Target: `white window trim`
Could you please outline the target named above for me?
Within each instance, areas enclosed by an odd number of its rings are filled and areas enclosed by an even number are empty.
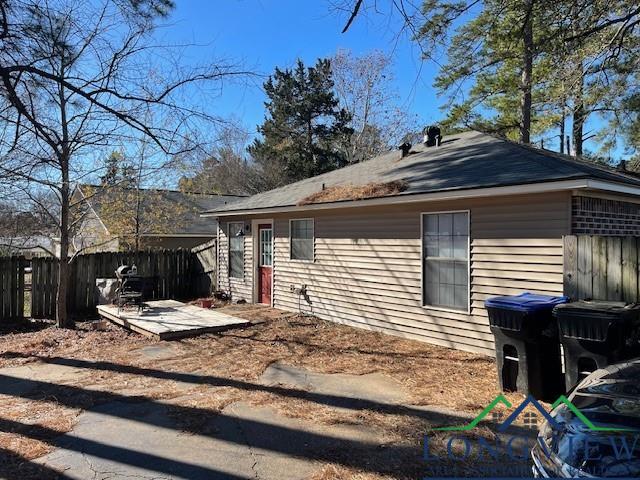
[[[289,219],[289,260],[293,262],[310,263],[315,263],[315,218],[311,217],[306,217],[304,218],[297,218]],[[292,222],[297,221],[301,221],[303,220],[310,220],[312,225],[312,240],[313,246],[312,250],[313,254],[313,259],[296,259],[292,258]]]
[[[241,276],[237,277],[231,275],[231,229],[232,225],[241,225],[244,234],[245,227],[244,222],[229,222],[227,225],[227,230],[228,244],[227,248],[228,268],[228,278],[238,280],[244,280],[245,276],[245,254],[246,256],[245,247],[246,249],[245,240],[245,235],[242,236],[243,244],[242,252],[243,252],[242,272]]]
[[[421,212],[420,217],[420,240],[421,248],[420,252],[421,274],[421,305],[424,309],[429,310],[462,314],[470,314],[471,306],[471,253],[470,249],[471,239],[471,214],[470,210],[445,210],[443,211]],[[467,274],[467,305],[466,309],[461,309],[450,307],[427,305],[425,302],[425,291],[424,245],[424,219],[425,215],[445,214],[466,213],[468,222],[467,262],[468,271]]]

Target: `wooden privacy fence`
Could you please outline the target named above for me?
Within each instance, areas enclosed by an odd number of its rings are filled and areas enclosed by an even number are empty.
[[[587,299],[634,302],[640,302],[639,279],[640,237],[615,237],[611,236],[569,235],[564,237],[564,294],[575,300]]]
[[[24,312],[24,293],[25,289],[24,274],[25,261],[24,257],[0,257],[0,285],[1,289],[0,296],[0,320],[13,321],[22,319]]]
[[[110,252],[81,255],[74,258],[70,265],[70,286],[67,300],[69,313],[76,315],[92,315],[96,313],[97,298],[96,278],[115,278],[115,271],[119,266],[136,264],[139,275],[151,278],[152,288],[150,292],[152,299],[168,299],[185,300],[211,294],[211,274],[215,275],[215,268],[207,258],[215,250],[215,246],[204,247],[199,250],[152,250],[133,252]],[[56,305],[58,268],[58,260],[51,257],[39,257],[31,259],[31,318],[54,318]],[[22,257],[0,257],[0,285],[2,289],[0,296],[0,320],[18,320],[24,317],[25,266],[30,263]]]
[[[194,258],[189,250],[153,250],[133,252],[108,252],[77,256],[71,264],[71,274],[72,282],[68,299],[70,312],[77,314],[93,314],[97,305],[96,286],[96,278],[115,278],[115,270],[122,265],[137,265],[138,274],[147,277],[151,277],[153,287],[151,293],[152,299],[173,299],[182,300],[198,296],[200,292],[195,291],[193,279],[194,268],[193,264]]]
[[[58,260],[52,257],[34,257],[31,261],[32,272],[31,273],[31,318],[40,319],[46,318],[51,319],[55,318],[55,311],[57,291]]]

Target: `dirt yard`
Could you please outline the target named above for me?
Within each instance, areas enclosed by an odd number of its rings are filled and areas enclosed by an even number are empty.
[[[390,440],[377,451],[367,452],[366,469],[340,459],[357,453],[346,451],[321,463],[311,478],[315,480],[344,479],[418,478],[424,475],[421,458],[423,436],[432,426],[433,418],[420,417],[403,410],[367,405],[362,408],[341,408],[300,391],[261,387],[259,380],[269,365],[284,364],[322,374],[383,374],[397,382],[409,398],[402,404],[446,409],[475,416],[498,394],[494,360],[489,358],[286,313],[278,310],[248,305],[224,306],[223,311],[252,321],[252,326],[173,342],[158,342],[107,324],[101,330],[92,328],[92,323],[79,323],[76,331],[62,330],[47,325],[21,332],[0,332],[0,367],[13,367],[40,362],[81,366],[85,374],[42,387],[36,394],[22,396],[0,395],[0,478],[45,478],[45,474],[29,461],[52,451],[51,438],[73,429],[79,412],[110,400],[116,395],[161,400],[176,408],[175,416],[185,431],[195,433],[207,428],[202,420],[202,411],[214,414],[236,401],[268,407],[285,416],[326,425],[363,425],[374,427]],[[390,461],[384,450],[390,446],[402,446],[405,457]],[[514,393],[509,399],[515,404],[524,398]],[[184,378],[173,374],[189,374],[188,383]],[[481,435],[492,435],[487,428]]]

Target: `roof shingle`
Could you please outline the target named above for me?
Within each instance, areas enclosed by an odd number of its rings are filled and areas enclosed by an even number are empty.
[[[476,131],[470,131],[444,137],[440,147],[414,146],[411,155],[401,158],[399,151],[392,151],[366,161],[269,191],[251,196],[207,211],[209,213],[220,213],[278,207],[294,206],[303,199],[325,187],[348,184],[362,185],[374,182],[406,181],[409,187],[397,196],[457,190],[537,183],[569,179],[592,178],[629,184],[640,187],[640,178],[618,172],[613,169],[552,152],[523,145]]]

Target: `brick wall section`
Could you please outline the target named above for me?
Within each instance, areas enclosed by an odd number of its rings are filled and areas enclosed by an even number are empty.
[[[620,236],[640,236],[640,204],[626,202],[614,200],[579,196],[573,196],[572,201],[572,234],[586,234]]]

